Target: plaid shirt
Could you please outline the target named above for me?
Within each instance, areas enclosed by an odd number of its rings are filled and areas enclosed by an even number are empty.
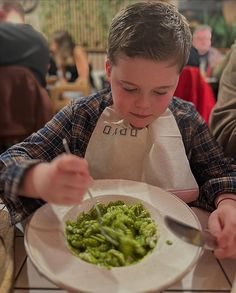
[[[24,219],[45,203],[43,200],[29,198],[17,195],[25,172],[29,168],[33,165],[43,161],[50,161],[65,151],[62,142],[63,137],[68,141],[70,149],[73,153],[79,156],[84,157],[89,140],[99,118],[104,109],[112,104],[112,95],[109,88],[96,94],[81,99],[72,103],[64,108],[38,132],[33,134],[23,142],[14,146],[0,156],[0,193],[4,202],[9,210],[12,218],[12,222],[15,223]],[[211,211],[215,208],[214,202],[217,195],[224,193],[236,193],[236,175],[231,164],[231,160],[224,157],[221,149],[211,135],[206,124],[196,111],[193,105],[179,99],[173,98],[169,108],[172,112],[176,120],[181,133],[187,156],[189,160],[191,169],[200,189],[198,200],[192,204],[205,208]]]

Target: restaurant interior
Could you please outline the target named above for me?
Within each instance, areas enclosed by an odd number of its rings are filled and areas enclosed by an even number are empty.
[[[15,227],[10,225],[10,220],[4,204],[0,201],[0,292],[29,293],[96,292],[132,293],[139,292],[155,292],[236,293],[236,259],[217,259],[211,249],[189,245],[171,234],[160,245],[160,249],[154,253],[154,257],[141,264],[130,266],[131,270],[125,269],[105,270],[84,262],[77,264],[76,259],[65,247],[58,222],[68,216],[68,209],[49,207],[47,206],[33,217],[25,232],[25,223],[19,224]],[[10,70],[0,63],[0,99],[9,94],[7,87],[9,77],[11,85],[15,90],[10,99],[16,99],[20,93],[25,93],[24,98],[17,106],[1,107],[0,114],[0,153],[6,151],[11,146],[22,141],[32,133],[39,129],[63,108],[73,102],[110,86],[106,78],[104,63],[106,59],[107,34],[112,18],[124,7],[140,0],[18,0],[24,9],[25,17],[24,22],[42,34],[46,41],[50,55],[45,79],[46,83],[42,88],[28,69],[22,71],[17,67]],[[219,58],[211,68],[210,61],[198,56],[197,65],[190,62],[181,73],[175,96],[192,103],[208,125],[211,112],[217,102],[220,81],[228,55],[236,39],[236,0],[161,0],[175,5],[188,21],[193,35],[201,25],[207,31],[210,27],[211,39],[210,46],[216,50]],[[158,192],[164,203],[159,207],[162,212],[170,213],[177,205],[179,218],[184,217],[188,224],[199,229],[206,230],[209,213],[195,207],[191,209],[176,197],[170,198],[166,192],[155,187],[148,191],[142,183],[135,188],[137,198],[145,194]],[[116,182],[116,194],[118,199],[131,191],[131,187],[121,180]],[[32,95],[32,100],[40,109],[37,113],[37,122],[29,115],[36,115],[34,105],[29,105],[28,98]],[[103,191],[107,196],[113,192],[109,182],[105,182]],[[69,43],[65,43],[64,48],[58,50],[61,38],[66,38]],[[93,190],[99,197],[101,186],[95,184]],[[148,206],[158,202],[150,194]],[[3,119],[7,120],[9,116],[16,118],[9,124],[4,124]],[[56,217],[48,216],[51,208],[55,213]],[[51,230],[46,228],[46,221],[51,222]],[[21,81],[17,83],[14,77],[18,74]],[[179,251],[186,252],[187,258],[181,256]],[[172,207],[166,209],[166,202]],[[170,250],[173,241],[174,250]],[[69,55],[64,49],[71,51]],[[30,124],[33,119],[34,128]],[[173,265],[166,265],[167,261]],[[74,210],[69,213],[74,215]]]
[[[90,69],[89,70],[89,79],[88,84],[79,85],[78,84],[70,84],[58,86],[58,72],[50,73],[50,70],[47,78],[48,88],[53,104],[53,111],[56,112],[69,102],[74,93],[68,95],[68,85],[71,92],[80,92],[85,95],[108,86],[105,75],[104,66],[104,61],[106,57],[106,41],[109,24],[114,15],[123,7],[130,3],[135,2],[134,0],[122,0],[112,1],[106,0],[72,1],[54,0],[48,1],[44,1],[25,1],[26,5],[35,5],[35,7],[31,12],[26,14],[26,21],[42,32],[50,42],[54,32],[62,29],[69,32],[73,38],[74,42],[85,50]],[[191,101],[197,106],[197,110],[202,114],[208,123],[208,117],[214,103],[217,99],[219,80],[223,64],[222,59],[226,56],[236,37],[235,12],[235,1],[229,0],[167,0],[171,3],[177,6],[180,12],[185,15],[190,24],[192,31],[199,25],[208,25],[212,31],[211,46],[220,51],[221,57],[218,65],[210,72],[206,73],[204,69],[200,68],[202,75],[211,88],[212,94],[208,89],[206,95],[208,112],[203,114],[199,108],[197,96]],[[184,95],[181,97],[185,99]]]

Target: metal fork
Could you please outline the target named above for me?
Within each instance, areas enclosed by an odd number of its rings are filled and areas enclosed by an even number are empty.
[[[108,241],[112,244],[116,246],[120,246],[119,245],[118,241],[113,238],[109,235],[107,233],[104,229],[102,223],[102,217],[101,212],[97,204],[97,202],[91,192],[89,188],[88,191],[87,189],[88,194],[93,202],[94,202],[94,206],[96,210],[98,216],[98,220],[100,225],[100,229],[101,233],[106,239]],[[64,137],[63,141],[63,145],[65,150],[67,154],[71,154],[71,152],[68,145],[67,141]]]

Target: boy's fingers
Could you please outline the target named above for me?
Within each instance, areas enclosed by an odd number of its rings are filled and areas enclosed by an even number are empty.
[[[64,187],[61,191],[60,189],[60,193],[53,197],[52,201],[56,204],[58,203],[67,205],[80,204],[83,198],[83,196],[86,192],[87,189],[85,188],[77,189],[73,188],[66,186],[68,187]]]
[[[233,256],[236,252],[235,246],[236,236],[232,228],[232,225],[230,221],[223,221],[222,219],[222,215],[218,211],[214,211],[210,216],[208,224],[209,228],[209,229],[213,235],[217,237],[217,240],[218,246],[215,250],[214,253],[216,257],[221,259],[224,258],[228,258]]]
[[[214,253],[215,257],[219,259],[226,258],[227,256],[225,249],[219,248],[217,249],[215,249]]]
[[[63,173],[61,179],[61,180],[63,187],[68,188],[73,188],[78,190],[81,189],[87,189],[90,185],[91,187],[92,182],[92,178],[89,176],[82,176],[77,174],[79,173],[73,173],[73,175],[70,174],[66,176],[65,177]]]
[[[80,158],[74,155],[70,154],[64,154],[57,158],[56,157],[55,163],[58,169],[64,171],[73,172],[77,172],[84,173],[88,174],[88,164],[86,160],[82,158]]]
[[[216,249],[215,249],[214,253],[216,257],[220,259],[227,258],[234,258],[235,260],[236,256],[236,251],[234,243],[228,243],[228,246],[226,247],[220,247]]]
[[[87,191],[88,189],[88,185],[79,186],[67,185],[62,185],[57,188],[53,190],[52,189],[50,193],[51,194],[47,193],[47,199],[45,199],[47,201],[51,203],[60,204],[79,204],[82,200],[84,195]],[[44,195],[43,197],[42,195],[42,199],[44,199]]]
[[[73,203],[77,203],[82,200],[84,194],[86,193],[87,189],[88,188],[78,188],[70,187],[66,186],[64,189],[65,193],[64,191],[62,197],[63,200],[67,200],[73,202]]]
[[[209,219],[208,223],[208,227],[211,233],[215,236],[219,235],[222,231],[222,228],[220,219],[218,215],[218,214],[213,212],[210,216]]]

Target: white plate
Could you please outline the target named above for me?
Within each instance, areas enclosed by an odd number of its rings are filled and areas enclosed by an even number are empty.
[[[63,221],[69,217],[74,217],[76,213],[80,211],[81,207],[64,207],[52,206],[47,204],[37,210],[26,227],[25,236],[25,245],[27,253],[38,270],[46,277],[60,287],[69,290],[84,292],[98,292],[105,293],[116,292],[123,293],[159,291],[167,288],[185,275],[194,266],[202,252],[202,249],[186,243],[179,239],[165,228],[160,214],[169,214],[201,230],[200,224],[191,209],[182,201],[174,195],[156,187],[142,183],[125,180],[96,180],[92,190],[94,196],[109,195],[111,201],[120,199],[122,195],[132,196],[128,199],[133,203],[133,197],[143,200],[145,205],[150,211],[154,220],[158,222],[161,231],[160,240],[156,249],[137,264],[125,267],[115,268],[108,270],[83,261],[71,254],[67,246],[64,234],[62,233],[63,225]],[[83,206],[87,211],[91,206],[91,201],[86,201]],[[174,245],[166,245],[165,240],[171,240]]]

